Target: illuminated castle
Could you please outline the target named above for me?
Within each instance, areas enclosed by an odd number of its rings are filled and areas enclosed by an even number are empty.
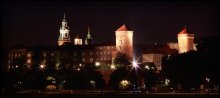
[[[178,43],[174,42],[174,43],[159,44],[155,43],[138,45],[134,45],[133,42],[133,30],[129,29],[126,25],[123,25],[116,30],[115,33],[115,43],[105,43],[93,44],[93,39],[90,32],[90,28],[88,28],[88,31],[85,39],[83,40],[80,36],[76,36],[73,41],[72,43],[71,41],[69,32],[70,30],[68,26],[67,27],[67,22],[65,18],[65,13],[63,18],[61,27],[60,28],[60,32],[58,40],[58,45],[54,46],[50,46],[40,47],[43,49],[40,49],[38,53],[44,55],[45,61],[44,63],[47,63],[47,56],[52,56],[48,58],[53,58],[61,54],[67,56],[72,59],[72,63],[67,60],[71,65],[83,64],[87,64],[94,63],[94,64],[110,66],[112,67],[114,59],[115,59],[117,52],[125,53],[130,60],[135,59],[137,59],[137,57],[141,57],[142,58],[140,62],[143,63],[152,63],[156,65],[157,69],[158,70],[162,70],[162,62],[161,60],[164,55],[180,54],[191,50],[195,50],[194,41],[194,34],[190,33],[186,28],[186,27],[179,33],[178,34]],[[12,69],[17,67],[16,66],[15,64],[13,65],[14,60],[23,56],[27,57],[27,62],[28,66],[32,66],[32,57],[34,54],[34,49],[36,48],[17,48],[13,49],[10,49],[8,53],[8,69]],[[65,44],[65,43],[69,43],[70,44]],[[132,55],[135,54],[135,57]],[[65,65],[68,67],[72,67]]]
[[[193,34],[186,29],[186,27],[179,33],[178,33],[177,37],[178,35],[178,49],[179,53],[183,53],[191,50],[195,50],[194,43],[194,34]]]

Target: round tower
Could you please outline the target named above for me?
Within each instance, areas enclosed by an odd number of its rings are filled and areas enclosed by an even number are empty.
[[[133,57],[133,31],[127,28],[126,25],[122,25],[120,28],[115,31],[116,37],[116,48],[117,52],[120,52],[126,54],[131,60]]]
[[[178,48],[179,52],[179,53],[183,53],[188,51],[196,49],[194,47],[194,34],[190,32],[186,29],[186,27],[180,32],[179,32],[177,36],[178,36],[178,46],[179,50]]]

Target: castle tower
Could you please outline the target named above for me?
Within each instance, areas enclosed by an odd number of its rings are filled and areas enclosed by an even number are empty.
[[[116,37],[116,48],[117,52],[120,52],[126,54],[131,60],[133,57],[133,31],[129,29],[124,25],[123,24],[120,28],[115,31]]]
[[[62,24],[60,28],[60,34],[58,40],[58,46],[60,46],[67,42],[70,42],[70,37],[69,33],[70,29],[69,31],[69,26],[67,26],[67,22],[65,18],[65,12],[64,14],[64,19],[62,20]]]
[[[191,50],[195,50],[194,43],[194,34],[193,34],[186,29],[186,27],[179,33],[178,33],[177,37],[178,35],[178,45],[179,53],[183,53]]]
[[[92,37],[90,33],[90,28],[88,26],[88,31],[87,36],[85,40],[85,45],[89,45],[92,44]]]

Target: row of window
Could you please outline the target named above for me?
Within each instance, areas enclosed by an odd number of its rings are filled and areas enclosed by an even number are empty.
[[[112,59],[110,58],[99,58],[101,59],[97,58],[96,61],[110,61]],[[94,58],[90,58],[89,61],[90,62],[94,62]],[[82,62],[85,62],[85,58],[82,58]]]
[[[97,49],[113,49],[115,47],[113,46],[105,46],[101,47],[97,47]]]
[[[96,55],[100,55],[99,54],[101,55],[103,54],[106,55],[104,54],[110,55],[112,53],[109,51],[99,51],[101,52],[96,52]],[[12,56],[16,57],[20,57],[22,55],[20,54],[16,54],[12,55],[14,54],[9,54],[9,57],[14,57]],[[31,53],[29,53],[28,52],[27,57],[31,57]],[[43,53],[43,57],[46,57],[48,55],[45,53]],[[54,57],[55,54],[53,53],[49,54],[52,56],[50,57]],[[93,55],[93,52],[90,52],[89,55]],[[74,53],[74,56],[78,55],[76,54],[78,53]],[[83,52],[82,55],[85,55],[85,52]]]
[[[103,54],[106,55],[104,54],[110,55],[112,53],[109,51],[99,51],[101,52],[96,52],[96,55],[100,55],[99,54],[101,55]],[[93,52],[90,52],[89,55],[93,55]],[[84,51],[82,54],[83,55],[85,55]],[[74,55],[76,56],[75,52]]]
[[[7,56],[12,57],[21,57],[21,54],[10,54]]]

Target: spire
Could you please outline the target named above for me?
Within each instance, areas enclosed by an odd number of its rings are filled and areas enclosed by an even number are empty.
[[[91,44],[92,44],[92,37],[90,33],[90,28],[88,26],[88,32],[86,37],[85,42],[86,45]]]
[[[90,28],[88,26],[88,33],[90,33]]]
[[[88,26],[88,30],[87,39],[92,39],[90,32],[90,28]]]
[[[67,25],[66,17],[65,16],[65,12],[63,17],[61,29],[69,29],[69,27]]]
[[[63,22],[66,22],[65,16],[65,12],[64,15]]]

